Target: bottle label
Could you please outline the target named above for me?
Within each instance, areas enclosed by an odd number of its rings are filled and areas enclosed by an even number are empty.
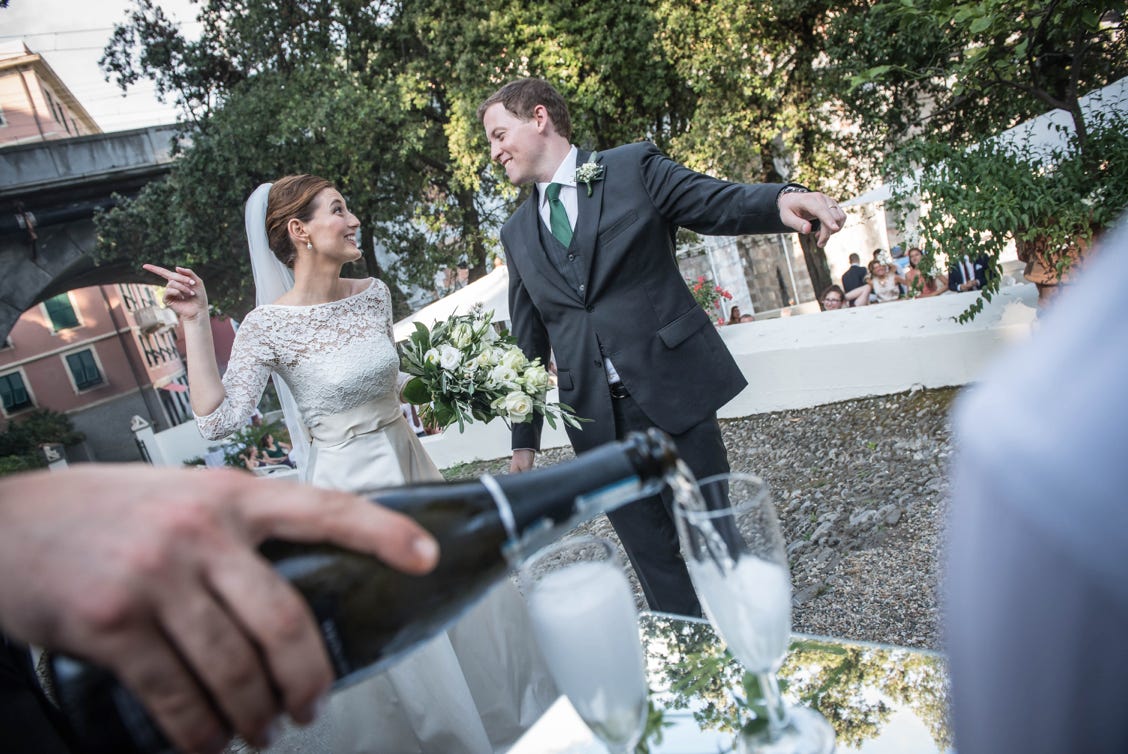
[[[336,622],[332,617],[318,616],[320,619],[319,623],[320,631],[324,639],[325,646],[333,664],[335,673],[338,678],[342,678],[352,673],[354,669],[345,651]]]

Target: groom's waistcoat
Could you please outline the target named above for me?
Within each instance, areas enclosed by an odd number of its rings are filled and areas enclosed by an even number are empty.
[[[615,439],[610,399],[602,356],[609,357],[635,401],[657,426],[675,435],[708,418],[747,384],[710,319],[693,298],[676,263],[674,241],[678,226],[706,234],[736,235],[759,232],[791,232],[779,222],[776,200],[781,184],[748,185],[727,183],[689,170],[661,155],[651,143],[637,143],[598,153],[605,175],[591,184],[591,196],[584,184],[578,184],[578,215],[571,244],[566,250],[545,228],[539,214],[536,190],[501,229],[510,276],[510,312],[515,338],[530,357],[539,356],[547,363],[550,346],[557,362],[560,400],[572,406],[579,416],[595,420],[568,432],[578,451]],[[514,447],[539,447],[539,424],[514,427]],[[588,159],[588,153],[579,153],[579,164]]]

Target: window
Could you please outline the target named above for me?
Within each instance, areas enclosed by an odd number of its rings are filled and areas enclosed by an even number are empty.
[[[118,293],[121,300],[126,311],[133,311],[137,309],[138,305],[134,297],[134,286],[127,284],[118,284]]]
[[[62,293],[45,301],[44,305],[49,319],[55,332],[80,326],[78,318],[70,299],[69,293]]]
[[[0,376],[0,398],[5,413],[10,414],[32,407],[33,403],[27,390],[21,373],[15,372]]]
[[[49,90],[43,88],[43,94],[44,92],[46,102],[54,120],[57,122],[59,118],[54,98]]]
[[[93,351],[89,349],[70,354],[65,357],[77,390],[84,390],[94,387],[103,383],[103,378],[94,357]]]

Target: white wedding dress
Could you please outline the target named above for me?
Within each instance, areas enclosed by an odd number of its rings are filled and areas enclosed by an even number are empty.
[[[360,493],[410,482],[442,478],[403,416],[398,397],[401,377],[392,332],[390,297],[386,286],[375,278],[365,290],[341,300],[312,306],[261,305],[249,313],[239,328],[223,383],[228,395],[212,414],[196,417],[202,434],[215,440],[242,426],[259,400],[272,371],[283,378],[293,394],[312,439],[307,478],[314,485]],[[383,674],[334,694],[321,721],[305,729],[289,727],[270,752],[385,752],[392,754],[504,751],[542,714],[558,695],[534,643],[525,606],[516,589],[507,580],[450,629]]]

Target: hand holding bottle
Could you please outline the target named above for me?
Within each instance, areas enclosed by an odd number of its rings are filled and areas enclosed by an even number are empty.
[[[403,572],[425,573],[435,565],[438,553],[434,540],[408,518],[355,496],[278,481],[266,482],[240,472],[160,469],[144,466],[85,465],[65,471],[19,474],[0,480],[0,628],[15,638],[88,659],[113,671],[143,702],[176,746],[189,750],[219,751],[234,730],[253,743],[266,744],[273,721],[284,712],[303,724],[313,718],[317,700],[330,688],[334,675],[314,620],[301,596],[254,549],[267,537],[309,542],[328,542],[376,556]],[[212,711],[209,696],[224,719]]]
[[[652,493],[679,463],[672,440],[656,430],[597,448],[574,460],[526,473],[454,482],[426,482],[373,492],[373,499],[385,507],[409,516],[434,535],[443,552],[438,562],[412,555],[415,543],[409,530],[395,528],[386,533],[393,538],[379,546],[372,519],[364,526],[357,516],[341,517],[343,501],[328,510],[318,538],[315,527],[286,526],[283,520],[268,531],[250,530],[279,575],[289,580],[312,608],[340,689],[384,670],[449,626],[505,576],[511,563],[593,516]],[[60,707],[79,736],[84,754],[163,754],[170,749],[143,709],[118,684],[115,667],[97,668],[98,658],[86,653],[85,663],[57,656],[50,667]],[[276,498],[280,483],[259,481],[263,494]],[[286,708],[302,713],[305,696]],[[350,549],[384,556],[385,564]],[[324,498],[308,506],[318,511]]]

